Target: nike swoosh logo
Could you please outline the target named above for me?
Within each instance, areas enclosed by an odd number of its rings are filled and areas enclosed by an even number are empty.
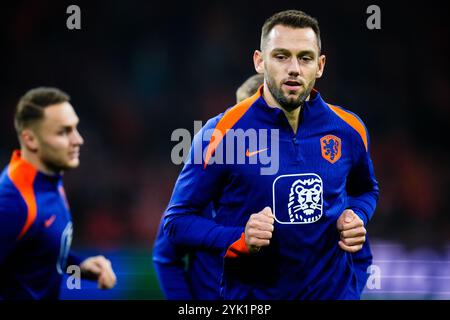
[[[54,213],[50,218],[44,221],[44,225],[47,229],[48,228],[52,225],[56,218],[56,216]]]
[[[246,151],[246,156],[249,157],[253,156],[257,154],[265,151],[269,149],[267,148],[259,150],[251,152],[250,152],[248,148]]]

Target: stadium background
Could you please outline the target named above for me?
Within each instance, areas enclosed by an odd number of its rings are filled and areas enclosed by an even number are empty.
[[[405,2],[355,1],[230,1],[218,2],[172,1],[156,2],[128,0],[124,1],[69,2],[59,1],[17,1],[1,8],[0,113],[0,163],[6,166],[12,150],[18,146],[12,122],[15,104],[24,91],[37,86],[56,86],[68,92],[81,119],[80,130],[85,139],[80,168],[66,174],[65,184],[75,223],[74,248],[83,253],[103,253],[111,259],[118,275],[118,286],[110,292],[97,291],[93,283],[82,282],[82,290],[63,290],[62,297],[68,299],[162,299],[151,261],[151,250],[161,215],[167,204],[174,182],[181,167],[171,163],[171,132],[179,127],[193,131],[193,120],[205,121],[233,104],[235,89],[253,72],[252,53],[259,44],[260,28],[266,18],[276,11],[293,8],[303,10],[318,18],[322,33],[323,51],[327,56],[325,75],[315,85],[328,102],[344,106],[357,113],[365,122],[371,134],[372,148],[371,152],[382,194],[369,233],[373,243],[375,263],[381,270],[381,290],[367,290],[363,298],[450,299],[450,240],[449,153],[447,131],[450,119],[449,62],[449,31],[446,12],[440,3],[413,4]],[[66,28],[66,7],[71,4],[80,5],[82,30],[71,31]],[[382,30],[368,30],[366,9],[372,3],[381,7]]]

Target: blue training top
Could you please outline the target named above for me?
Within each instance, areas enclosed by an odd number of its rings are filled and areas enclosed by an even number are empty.
[[[20,151],[15,151],[9,164],[0,175],[0,299],[58,299],[63,272],[65,273],[67,264],[79,264],[81,259],[73,254],[69,254],[72,237],[72,221],[62,182],[62,175],[49,176],[37,171],[33,166],[21,158]]]
[[[327,104],[317,91],[313,91],[301,110],[298,130],[295,134],[282,110],[268,106],[262,96],[262,86],[257,93],[209,121],[195,137],[188,161],[179,176],[164,218],[164,229],[170,240],[176,245],[190,246],[215,252],[225,258],[222,282],[221,296],[226,299],[358,299],[360,293],[351,255],[338,247],[339,235],[335,222],[346,208],[350,208],[367,224],[374,212],[379,192],[369,153],[369,138],[365,126],[357,116],[343,108]],[[270,245],[262,249],[259,253],[250,255],[246,247],[243,232],[250,215],[260,211],[267,206],[271,207],[275,217],[275,227]],[[214,220],[202,217],[201,212],[209,203],[213,203],[216,216]],[[256,145],[246,136],[255,133],[259,141]]]

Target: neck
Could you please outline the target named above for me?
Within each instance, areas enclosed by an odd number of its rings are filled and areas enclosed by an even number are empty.
[[[44,164],[39,158],[36,153],[29,150],[23,147],[21,149],[21,158],[32,165],[34,167],[39,171],[47,175],[56,175],[57,173]]]
[[[298,126],[300,113],[301,109],[301,106],[291,111],[288,111],[282,108],[281,108],[285,115],[295,134],[296,133],[297,133]]]
[[[297,108],[293,110],[289,111],[283,108],[273,96],[268,88],[266,82],[264,85],[263,97],[268,105],[273,108],[278,108],[282,110],[294,132],[294,133],[298,133],[297,132],[299,122],[299,118],[302,105]],[[309,101],[310,96],[308,94],[308,96],[305,100],[305,101]]]

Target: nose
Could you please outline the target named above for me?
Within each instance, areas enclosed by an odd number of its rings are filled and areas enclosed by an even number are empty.
[[[293,58],[289,60],[291,61],[290,62],[288,66],[288,75],[292,77],[296,77],[297,76],[301,73],[300,64],[298,60],[299,59]]]
[[[78,130],[74,130],[73,140],[72,143],[76,145],[82,145],[84,144],[84,140],[82,136],[81,135]]]

